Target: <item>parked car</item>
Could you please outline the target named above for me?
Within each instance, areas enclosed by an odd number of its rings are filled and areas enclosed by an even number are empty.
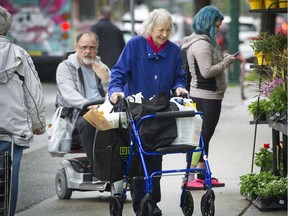
[[[259,35],[260,31],[260,28],[261,20],[257,18],[241,16],[239,18],[239,50],[240,54],[244,59],[248,59],[254,56],[254,53],[252,47],[250,46],[250,42]],[[229,32],[230,27],[231,19],[229,16],[225,16],[221,26],[220,31],[219,39],[222,39],[222,46],[224,50],[228,50],[229,48],[230,39]]]

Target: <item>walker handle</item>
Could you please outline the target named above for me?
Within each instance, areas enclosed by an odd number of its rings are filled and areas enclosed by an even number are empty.
[[[196,114],[194,110],[190,110],[186,111],[178,111],[162,112],[157,112],[155,113],[156,117],[154,118],[175,118],[190,117],[194,117]]]

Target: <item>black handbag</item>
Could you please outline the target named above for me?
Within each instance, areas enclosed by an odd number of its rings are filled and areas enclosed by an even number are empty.
[[[147,119],[143,121],[139,128],[139,132],[141,139],[143,147],[146,151],[150,151],[162,147],[166,147],[170,145],[177,137],[177,127],[175,119],[164,119],[150,118],[152,119]],[[156,112],[160,112],[171,111],[169,99],[164,92],[160,92],[151,99],[149,100],[142,98],[142,102],[139,114],[134,117],[136,121],[142,117],[149,114],[155,114]]]
[[[102,181],[107,181],[114,182],[123,179],[126,169],[126,163],[129,153],[130,146],[131,140],[131,132],[130,128],[121,128],[121,118],[119,121],[119,128],[112,129],[104,131],[97,130],[95,142],[93,150],[93,165],[92,169],[93,175],[97,178]],[[115,113],[117,108],[119,112],[123,107],[122,105],[119,110],[116,106],[113,108]]]

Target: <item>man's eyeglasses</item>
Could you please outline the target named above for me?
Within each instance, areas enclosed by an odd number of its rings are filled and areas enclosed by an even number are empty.
[[[92,51],[97,51],[98,49],[98,47],[92,46],[81,46],[78,44],[77,44],[80,49],[83,50],[87,50],[88,49]]]

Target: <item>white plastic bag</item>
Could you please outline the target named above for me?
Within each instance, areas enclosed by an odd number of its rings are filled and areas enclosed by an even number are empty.
[[[128,124],[127,119],[126,112],[113,112],[113,109],[114,107],[109,100],[107,95],[106,94],[105,100],[103,104],[99,106],[98,111],[100,111],[104,114],[103,115],[109,122],[112,126],[112,128],[119,128],[119,123],[121,120],[121,127],[123,128],[127,128]]]
[[[63,156],[63,155],[68,152],[61,152],[61,143],[64,141],[65,137],[67,141],[67,139],[66,135],[69,134],[66,129],[66,120],[60,117],[63,109],[63,107],[59,107],[54,114],[51,123],[47,125],[48,143],[48,149],[49,153],[53,156]]]
[[[177,129],[178,137],[173,141],[172,145],[183,144],[195,146],[199,146],[200,138],[202,127],[202,119],[200,115],[195,115],[194,117],[176,118]],[[174,104],[178,107],[179,111],[192,110],[197,111],[193,104],[193,100],[179,97],[174,97],[170,99],[170,103]]]

